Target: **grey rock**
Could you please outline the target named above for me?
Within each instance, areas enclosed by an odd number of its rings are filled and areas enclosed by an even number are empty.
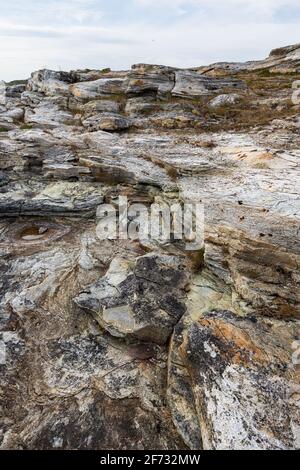
[[[82,121],[83,126],[92,131],[98,130],[109,131],[118,131],[122,130],[127,129],[132,125],[131,121],[127,118],[121,115],[115,114],[104,113],[100,114],[94,115],[88,117]]]
[[[21,84],[17,85],[13,85],[11,86],[7,85],[4,81],[0,81],[0,105],[2,104],[6,105],[11,99],[20,98],[21,94],[25,91],[26,87],[26,85]]]
[[[123,91],[123,86],[124,80],[121,78],[100,78],[100,79],[93,81],[76,83],[70,87],[70,91],[76,98],[84,100],[92,100],[101,98],[106,97],[110,95],[120,95]]]
[[[0,105],[5,105],[7,100],[5,99],[7,98],[6,93],[6,83],[4,81],[0,81]]]
[[[250,61],[243,63],[222,62],[200,67],[196,69],[201,73],[211,75],[222,73],[229,74],[247,71],[253,71],[268,70],[275,73],[299,73],[300,44],[275,49],[270,53],[269,57],[263,60],[254,61]]]
[[[43,93],[47,95],[56,95],[60,94],[65,95],[69,94],[69,85],[77,80],[77,77],[72,72],[54,71],[45,69],[32,73],[27,85],[28,91],[35,92],[39,92]]]
[[[187,71],[177,71],[175,75],[175,86],[172,90],[172,96],[179,96],[188,97],[192,98],[197,97],[219,93],[228,89],[235,90],[242,90],[246,88],[246,86],[244,82],[240,80],[230,79],[214,79],[205,77],[195,72]]]
[[[99,122],[99,127],[101,130],[108,131],[116,131],[120,130],[127,129],[132,126],[131,125],[131,121],[129,119],[124,117],[120,115],[112,115],[106,114],[101,116],[101,118]]]
[[[61,214],[59,215],[67,214],[75,216],[83,216],[87,217],[96,213],[97,208],[103,201],[103,188],[86,183],[79,183],[61,182],[39,185],[35,185],[33,181],[21,184],[17,184],[13,183],[7,188],[5,193],[0,193],[0,202],[1,216],[38,215],[42,214],[46,215]]]
[[[167,67],[155,65],[139,64],[133,66],[131,71],[129,73],[126,82],[125,80],[126,94],[140,94],[152,92],[160,96],[162,96],[171,92],[175,84],[174,69]]]
[[[236,103],[241,99],[241,96],[237,94],[231,93],[233,94],[223,94],[219,95],[211,100],[209,103],[209,106],[213,108],[216,108],[222,106],[234,105]]]
[[[26,106],[31,107],[35,107],[40,104],[43,99],[44,99],[44,95],[43,94],[38,92],[24,91],[21,96],[21,103]]]
[[[132,97],[134,98],[129,98],[126,103],[125,109],[125,113],[132,117],[136,116],[148,114],[154,112],[159,109],[159,105],[157,103],[155,99],[151,98],[146,99],[145,97]]]
[[[294,448],[299,439],[299,412],[295,393],[299,388],[296,371],[292,362],[292,345],[295,332],[299,329],[299,322],[287,323],[268,319],[240,318],[228,311],[213,311],[206,313],[195,322],[191,322],[184,334],[180,352],[191,379],[192,394],[195,399],[204,449],[289,449]]]
[[[73,114],[69,111],[60,109],[57,105],[50,102],[43,102],[43,103],[34,108],[26,108],[24,122],[31,124],[39,125],[41,127],[50,128],[59,126],[63,124],[68,125],[72,125],[79,124],[79,120],[75,118]]]
[[[24,117],[24,109],[22,108],[12,108],[7,111],[0,114],[0,119],[2,122],[6,122],[9,123],[22,121]]]
[[[125,337],[162,344],[166,342],[172,332],[174,326],[185,312],[184,298],[189,281],[189,277],[185,272],[178,259],[172,257],[150,254],[137,259],[132,267],[124,261],[118,259],[114,260],[104,278],[100,280],[75,299],[76,304],[82,308],[94,314],[100,325],[114,336],[125,338]]]
[[[108,100],[102,99],[104,100],[100,100],[90,101],[83,106],[83,108],[85,116],[89,116],[94,114],[103,112],[110,113],[118,113],[120,110],[120,105],[117,101]]]

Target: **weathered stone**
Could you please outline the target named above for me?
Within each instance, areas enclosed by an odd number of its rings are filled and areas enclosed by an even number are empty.
[[[17,403],[5,396],[1,397],[2,415],[0,441],[0,449],[6,449],[111,448],[150,448],[154,443],[157,448],[185,448],[172,423],[164,399],[165,372],[160,351],[147,344],[126,346],[111,338],[100,335],[97,329],[90,328],[83,318],[68,314],[68,300],[72,291],[93,275],[77,264],[81,249],[73,249],[72,242],[65,237],[61,239],[60,247],[56,244],[39,249],[23,251],[21,258],[10,258],[11,270],[22,282],[20,286],[7,272],[0,280],[10,279],[9,288],[5,282],[6,298],[1,297],[1,308],[7,301],[30,334],[26,340],[12,329],[14,324],[7,322],[5,331],[0,331],[0,390],[9,390],[12,394],[16,383],[21,393]],[[89,241],[88,253],[91,257],[91,234],[86,233],[82,241]],[[38,345],[34,339],[34,330],[39,338]],[[88,331],[82,334],[86,326]],[[52,300],[48,305],[47,298]]]
[[[0,105],[5,105],[6,103],[6,83],[4,81],[0,81]]]
[[[139,257],[131,268],[131,264],[117,259],[113,261],[105,277],[76,298],[75,302],[82,308],[93,313],[100,325],[114,336],[121,337],[135,338],[141,340],[164,344],[172,332],[174,326],[185,312],[184,300],[185,296],[185,291],[188,285],[188,275],[184,272],[179,260],[173,257],[153,255]]]
[[[90,101],[83,106],[83,108],[85,116],[88,116],[103,112],[110,113],[118,113],[120,110],[120,105],[117,101],[108,100],[102,99],[104,100],[100,100]]]
[[[83,82],[72,85],[70,89],[71,93],[77,98],[87,100],[91,100],[99,98],[106,97],[109,95],[120,95],[123,91],[123,82],[124,82],[122,78],[103,78],[93,81]]]
[[[63,124],[68,125],[74,125],[79,124],[79,120],[75,118],[73,114],[69,111],[60,109],[56,104],[44,102],[44,103],[32,109],[26,109],[24,121],[29,124],[33,124],[48,128],[55,127],[59,126]]]
[[[222,94],[216,97],[209,102],[209,106],[215,108],[213,107],[218,107],[226,105],[233,105],[239,101],[240,99],[240,95],[232,93],[233,94]]]
[[[170,408],[173,421],[180,434],[189,449],[202,449],[202,440],[200,427],[192,388],[191,387],[191,380],[188,372],[183,362],[178,349],[182,342],[182,335],[183,329],[180,321],[175,328],[175,332],[172,337],[169,355],[168,366],[168,373],[167,394],[168,404]]]
[[[246,86],[244,82],[240,80],[228,79],[216,79],[208,78],[195,72],[185,71],[176,71],[175,77],[175,85],[172,91],[172,96],[179,96],[188,97],[192,98],[197,97],[219,93],[228,89],[235,90],[242,90],[246,88]]]
[[[7,87],[7,96],[11,98],[13,98],[20,97],[20,96],[26,89],[26,84],[24,83],[25,84],[20,84],[12,85]]]
[[[227,311],[213,311],[205,314],[191,324],[184,333],[180,352],[190,377],[199,420],[204,449],[293,449],[299,444],[300,418],[297,397],[299,390],[299,379],[297,369],[292,359],[294,337],[298,335],[300,324],[296,322],[287,323],[269,319],[239,318]]]
[[[249,61],[245,63],[232,63],[224,62],[212,64],[208,66],[200,67],[197,70],[202,73],[210,75],[212,74],[217,75],[221,73],[230,74],[239,72],[269,70],[270,72],[285,73],[299,73],[300,49],[300,45],[296,43],[296,45],[279,48],[272,51],[267,59],[255,61]]]
[[[133,66],[131,71],[129,72],[127,80],[125,81],[126,93],[130,95],[131,94],[155,93],[162,96],[171,92],[175,84],[174,71],[171,67],[167,67],[156,65],[138,64]]]
[[[69,85],[75,81],[77,77],[71,72],[54,71],[45,69],[32,73],[31,77],[28,82],[28,90],[34,92],[39,92],[43,93],[47,95],[58,95],[60,94],[65,95],[69,95]]]
[[[38,215],[68,214],[75,216],[89,216],[96,213],[97,206],[103,202],[103,189],[97,185],[97,187],[90,184],[82,183],[59,182],[46,185],[35,185],[33,181],[22,184],[11,184],[10,192],[0,193],[0,202],[1,216]]]
[[[126,103],[125,112],[127,114],[130,116],[137,116],[141,114],[146,115],[144,114],[149,114],[159,109],[159,106],[154,98],[150,98],[146,99],[145,97],[132,97],[134,98],[129,98]]]
[[[27,86],[22,84],[10,86],[5,83],[4,81],[0,81],[0,105],[5,105],[9,104],[9,101],[13,99],[20,98],[21,94],[25,91],[26,87]]]
[[[132,125],[131,121],[127,118],[123,116],[115,114],[110,114],[104,113],[102,114],[93,115],[87,118],[82,121],[83,126],[93,131],[93,130],[116,131],[127,129]]]

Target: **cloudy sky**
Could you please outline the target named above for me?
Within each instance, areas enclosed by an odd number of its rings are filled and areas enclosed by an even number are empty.
[[[300,0],[8,0],[0,0],[0,79],[9,80],[28,77],[30,72],[41,68],[62,69],[110,67],[116,69],[125,69],[138,62],[157,63],[185,67],[201,65],[223,60],[243,60],[264,58],[272,48],[300,42]]]

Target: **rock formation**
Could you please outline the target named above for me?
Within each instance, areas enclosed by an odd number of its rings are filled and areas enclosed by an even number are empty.
[[[237,64],[215,64],[187,70],[144,64],[134,65],[130,71],[90,70],[63,72],[44,70],[34,72],[26,83],[0,84],[0,449],[294,449],[300,447],[300,241],[300,131],[299,101],[291,99],[300,70],[300,45],[274,50],[266,61]],[[202,203],[205,209],[204,245],[190,252],[180,240],[100,239],[97,235],[97,209],[102,203],[115,205],[119,196],[127,196],[130,205]]]

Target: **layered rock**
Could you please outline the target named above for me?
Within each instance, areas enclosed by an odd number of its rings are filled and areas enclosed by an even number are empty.
[[[187,70],[156,65],[136,64],[130,71],[90,70],[63,72],[44,70],[34,72],[27,83],[0,83],[0,415],[0,449],[78,448],[83,449],[299,449],[299,349],[300,333],[299,220],[300,216],[299,167],[299,104],[292,99],[299,66],[299,45],[273,51],[267,60],[242,64],[219,64]],[[199,203],[205,206],[204,245],[187,251],[186,240],[118,239],[100,240],[97,228],[98,205],[109,202],[117,212],[119,196],[127,196],[129,207],[138,205]]]
[[[144,341],[152,343],[164,344],[172,334],[173,329],[185,312],[185,302],[186,292],[189,282],[188,275],[180,264],[180,260],[170,256],[146,255],[135,260],[134,267],[120,259],[115,258],[105,276],[78,296],[75,301],[80,307],[94,314],[99,324],[113,336]]]
[[[265,71],[271,73],[281,73],[285,74],[294,73],[299,73],[300,61],[300,44],[293,45],[279,48],[277,48],[271,51],[269,56],[267,59],[258,61],[251,61],[244,63],[217,63],[207,66],[197,68],[197,71],[206,74],[217,74],[222,73],[229,74],[244,71]]]
[[[180,335],[179,353],[190,380],[191,394],[190,400],[194,404],[199,423],[203,447],[205,449],[293,449],[299,445],[299,405],[297,396],[299,392],[299,374],[292,362],[293,351],[292,346],[294,338],[299,333],[299,322],[286,323],[274,320],[252,317],[240,318],[228,311],[211,311],[205,313],[197,320],[186,319],[186,324],[182,334],[182,325],[176,326],[175,335]],[[186,414],[185,418],[193,425],[193,417]],[[184,398],[189,398],[188,392]]]

